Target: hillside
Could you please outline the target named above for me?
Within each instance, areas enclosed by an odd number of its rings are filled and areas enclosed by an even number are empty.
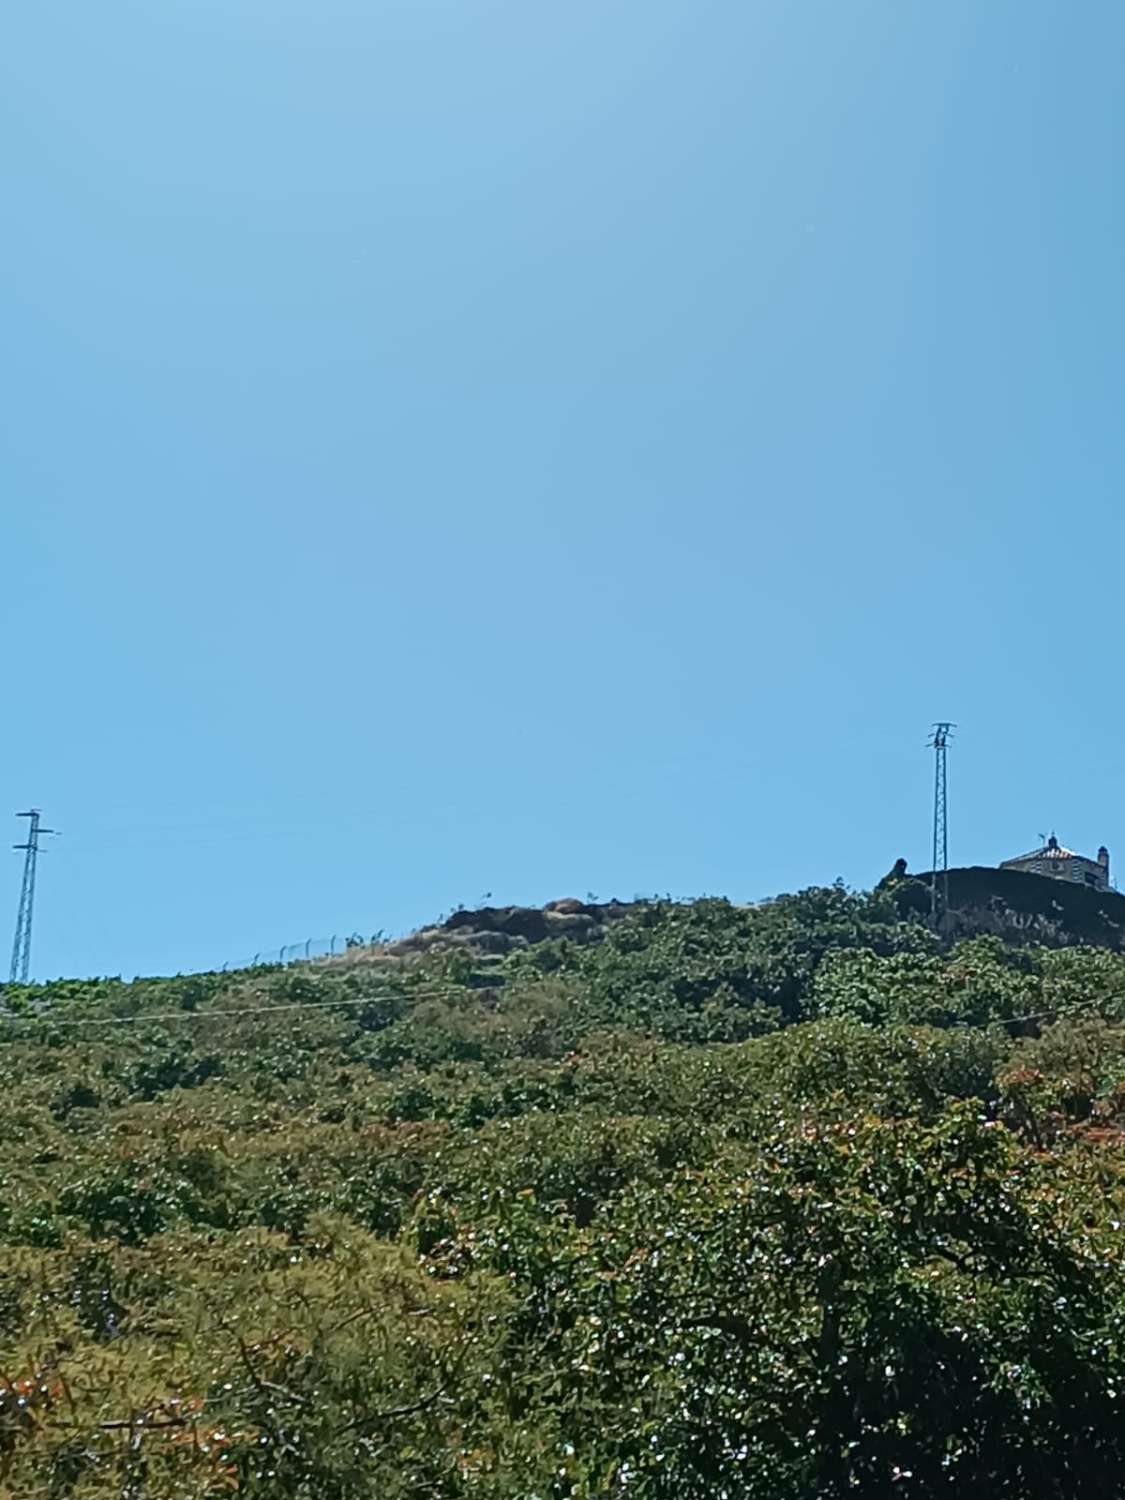
[[[947,925],[950,934],[993,931],[1011,941],[1031,940],[1061,946],[1084,943],[1120,948],[1125,937],[1125,897],[1115,891],[1099,891],[1056,878],[996,867],[969,866],[948,870],[950,919]],[[927,888],[932,875],[928,871],[913,878]]]
[[[223,1495],[335,1500],[435,1497],[709,1500],[958,1495],[1100,1497],[1125,1494],[1125,1133],[1125,955],[1066,930],[995,922],[998,907],[968,903],[940,935],[919,914],[916,885],[891,883],[868,895],[830,886],[743,908],[718,899],[466,911],[405,941],[291,968],[134,981],[74,981],[5,992],[0,1077],[7,1105],[0,1220],[0,1496],[180,1500]]]

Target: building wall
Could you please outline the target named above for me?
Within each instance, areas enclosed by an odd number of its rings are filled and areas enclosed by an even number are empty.
[[[1005,861],[1001,867],[1078,883],[1099,890],[1107,890],[1109,886],[1107,869],[1100,864],[1080,856],[1066,857],[1052,856],[1025,860]]]

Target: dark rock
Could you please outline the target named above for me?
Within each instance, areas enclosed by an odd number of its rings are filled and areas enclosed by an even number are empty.
[[[505,954],[515,947],[520,945],[522,940],[516,935],[500,931],[477,931],[470,934],[470,942],[483,953],[500,954]]]
[[[542,941],[548,934],[547,922],[543,912],[536,908],[512,907],[495,908],[483,907],[476,910],[464,910],[454,913],[444,925],[448,931],[469,930],[476,932],[501,932],[526,938],[530,942]]]

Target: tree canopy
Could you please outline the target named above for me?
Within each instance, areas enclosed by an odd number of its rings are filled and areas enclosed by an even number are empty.
[[[1105,947],[1012,945],[989,933],[939,938],[900,881],[866,895],[833,885],[743,908],[721,900],[640,903],[593,941],[550,935],[503,948],[452,940],[415,953],[354,949],[336,961],[158,980],[66,982],[5,991],[0,1050],[7,1128],[0,1170],[0,1497],[155,1500],[237,1495],[316,1500],[488,1497],[792,1500],[911,1496],[1102,1497],[1125,1493],[1125,1134],[1125,957]]]

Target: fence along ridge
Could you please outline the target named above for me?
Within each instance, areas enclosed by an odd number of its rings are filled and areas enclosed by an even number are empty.
[[[226,961],[216,972],[229,972],[241,969],[262,966],[285,966],[318,958],[329,957],[357,949],[375,947],[388,940],[384,934],[376,934],[369,939],[353,934],[342,939],[335,933],[332,937],[312,938],[274,948],[263,949],[250,958]]]

